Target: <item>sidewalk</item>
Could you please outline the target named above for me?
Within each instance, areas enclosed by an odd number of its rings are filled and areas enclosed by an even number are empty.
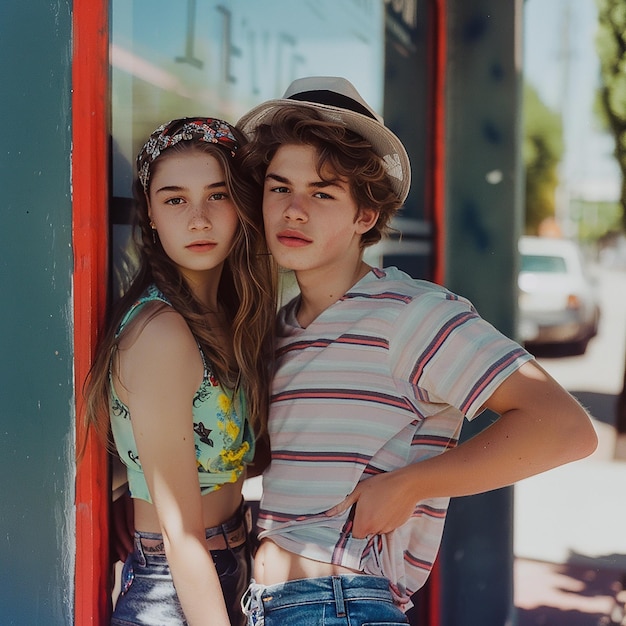
[[[599,449],[589,458],[523,481],[515,486],[515,525],[514,542],[515,564],[515,603],[518,614],[517,626],[610,626],[623,624],[624,596],[616,597],[626,583],[626,461],[614,459],[615,431],[611,425],[596,420],[595,424],[599,439]]]

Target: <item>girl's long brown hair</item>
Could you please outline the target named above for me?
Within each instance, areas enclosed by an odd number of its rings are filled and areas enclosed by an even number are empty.
[[[145,191],[136,177],[133,188],[135,200],[134,227],[133,232],[137,258],[137,270],[130,279],[127,288],[110,313],[107,327],[98,345],[93,365],[85,383],[86,431],[92,426],[107,445],[111,445],[109,416],[110,386],[110,365],[117,352],[119,340],[116,334],[124,314],[152,283],[167,297],[175,310],[183,316],[212,366],[212,370],[222,385],[233,390],[241,388],[245,395],[248,418],[258,437],[266,430],[270,386],[272,374],[273,334],[276,306],[276,282],[275,271],[265,243],[261,213],[262,191],[242,170],[238,152],[234,155],[221,145],[191,139],[172,146],[154,161],[152,172],[161,159],[177,152],[191,150],[202,151],[215,157],[223,168],[228,191],[234,202],[240,222],[230,254],[224,266],[218,290],[218,300],[225,314],[224,318],[230,322],[234,351],[234,362],[215,340],[206,309],[193,294],[178,268],[165,253],[158,239],[154,240]],[[245,137],[234,128],[238,142],[246,143]]]

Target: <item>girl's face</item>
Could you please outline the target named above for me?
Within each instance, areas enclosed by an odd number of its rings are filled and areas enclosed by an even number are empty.
[[[203,283],[213,274],[218,281],[225,260],[230,252],[239,222],[234,202],[229,195],[222,166],[216,158],[200,151],[193,150],[163,155],[159,158],[151,176],[149,191],[149,214],[165,252],[191,284]]]

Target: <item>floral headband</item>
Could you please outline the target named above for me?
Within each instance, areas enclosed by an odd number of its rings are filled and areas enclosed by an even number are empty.
[[[233,133],[232,128],[228,123],[222,120],[213,118],[183,118],[173,120],[158,127],[151,135],[137,156],[137,170],[139,179],[145,192],[147,193],[151,165],[160,155],[163,151],[182,141],[197,139],[208,143],[221,144],[230,150],[233,157],[240,144]]]

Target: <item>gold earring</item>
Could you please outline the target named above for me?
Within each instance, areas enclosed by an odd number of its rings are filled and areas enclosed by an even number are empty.
[[[154,224],[155,223],[151,221],[150,224],[150,226],[152,230],[152,235],[153,243],[156,244],[156,228]]]

